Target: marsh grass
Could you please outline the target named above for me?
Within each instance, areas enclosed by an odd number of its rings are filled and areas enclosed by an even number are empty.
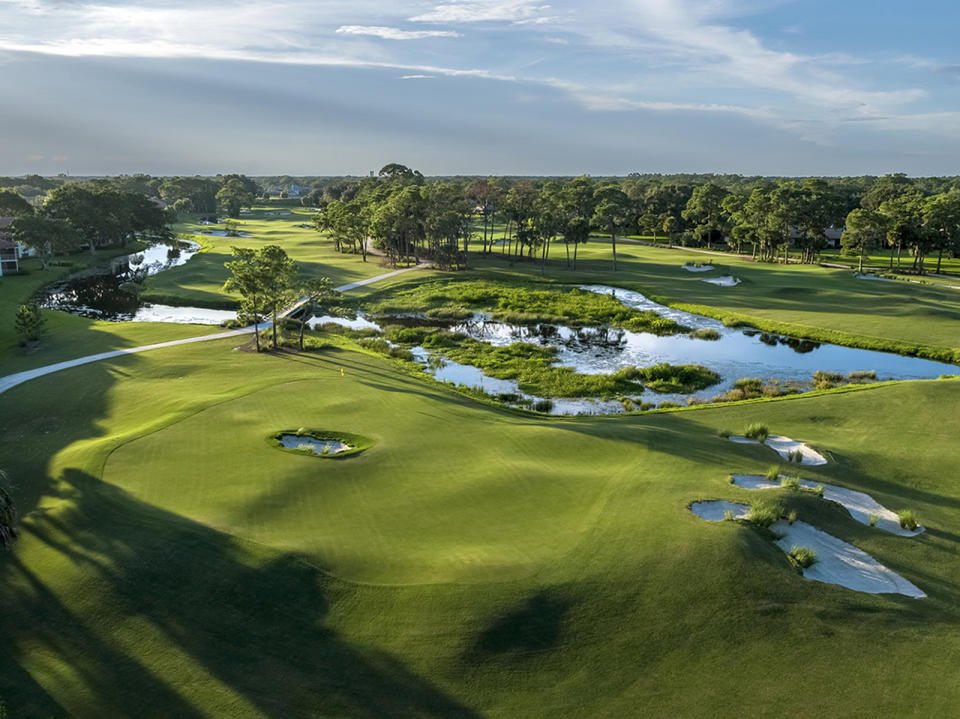
[[[767,498],[756,498],[751,502],[750,511],[747,517],[747,520],[759,527],[767,529],[780,519],[783,512],[783,507],[779,500]]]
[[[732,436],[733,433],[729,430],[727,429],[723,429],[719,431],[718,436],[722,438],[726,439]]]
[[[813,565],[817,560],[817,555],[815,550],[797,545],[793,545],[790,550],[789,555],[798,566],[805,569]]]
[[[787,518],[788,524],[793,525],[796,520],[797,522],[798,514],[794,509],[788,513]]]
[[[844,378],[841,373],[829,372],[819,370],[814,373],[813,380],[814,386],[818,389],[828,389],[833,388],[839,385],[843,382]]]
[[[877,515],[873,514],[870,514],[868,520],[869,520],[869,524],[871,527],[875,527],[877,525],[878,519]]]
[[[912,531],[917,529],[919,525],[915,512],[912,510],[906,509],[898,512],[899,523],[901,527]]]
[[[736,519],[732,510],[726,510],[724,514],[724,521],[733,521]]]
[[[718,330],[710,328],[702,328],[689,334],[690,338],[711,341],[715,341],[720,340],[721,336]]]
[[[780,467],[775,465],[771,465],[766,471],[764,475],[767,480],[771,482],[778,482],[780,477]]]
[[[794,491],[798,491],[801,489],[800,478],[793,476],[786,476],[781,478],[780,483],[781,488]]]
[[[765,442],[769,435],[769,430],[766,424],[755,422],[748,425],[744,432],[744,436],[750,439],[753,439],[761,443]]]

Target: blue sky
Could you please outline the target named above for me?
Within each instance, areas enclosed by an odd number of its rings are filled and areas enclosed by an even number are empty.
[[[960,8],[938,0],[913,5],[885,0],[597,0],[593,2],[502,0],[389,1],[377,0],[240,0],[133,2],[126,0],[0,0],[0,174],[220,173],[361,174],[395,160],[429,174],[612,174],[687,171],[775,174],[960,174],[960,58],[954,36]]]

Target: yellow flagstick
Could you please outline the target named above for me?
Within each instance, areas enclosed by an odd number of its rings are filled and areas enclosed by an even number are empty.
[[[344,376],[344,372],[343,368],[340,368],[340,372],[341,376]]]

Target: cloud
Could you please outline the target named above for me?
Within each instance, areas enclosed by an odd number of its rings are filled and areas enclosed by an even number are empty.
[[[402,80],[409,80],[428,79],[432,79],[436,76],[431,75],[421,74],[412,74],[408,75],[404,75],[399,78]]]
[[[449,23],[506,22],[517,22],[534,20],[543,11],[549,9],[550,5],[540,5],[524,0],[475,0],[438,5],[428,12],[409,18],[412,22]]]
[[[393,40],[412,40],[430,38],[454,38],[461,37],[460,33],[453,31],[427,30],[417,31],[408,31],[390,27],[376,26],[345,25],[336,30],[337,34],[366,36],[370,36]]]

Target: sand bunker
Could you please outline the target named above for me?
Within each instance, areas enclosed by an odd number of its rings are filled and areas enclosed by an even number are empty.
[[[785,460],[790,461],[790,455],[799,451],[802,457],[800,464],[811,466],[823,465],[827,463],[826,458],[807,445],[784,436],[769,436],[764,444],[774,450]],[[759,443],[758,441],[741,436],[730,436],[730,441],[742,444],[750,444]]]
[[[856,274],[856,279],[866,280],[883,281],[892,282],[896,280],[888,278],[867,274]]]
[[[742,280],[730,275],[721,277],[701,280],[704,282],[723,287],[732,287],[740,284]]]
[[[318,439],[308,436],[298,436],[294,434],[285,434],[280,437],[281,444],[287,449],[302,450],[312,450],[316,455],[328,456],[352,449],[350,446],[338,440],[324,440]]]
[[[908,537],[916,536],[924,531],[923,527],[912,530],[901,527],[896,513],[880,504],[868,494],[824,483],[818,483],[807,480],[800,480],[801,488],[814,489],[819,486],[823,488],[823,499],[837,503],[844,507],[856,521],[869,526],[871,516],[876,517],[876,527],[893,534]],[[765,476],[755,475],[732,474],[734,485],[750,490],[775,489],[781,486],[779,482],[771,482]]]
[[[817,562],[802,570],[803,577],[811,580],[834,584],[857,591],[875,594],[896,593],[915,598],[922,598],[926,596],[924,592],[910,582],[878,562],[865,552],[810,525],[799,521],[790,524],[782,520],[775,523],[770,530],[780,537],[775,544],[788,554],[794,546],[809,548],[816,552]],[[723,521],[728,510],[737,518],[745,518],[749,513],[749,506],[720,500],[693,503],[690,508],[696,515],[708,521]]]
[[[702,272],[711,271],[715,268],[710,264],[698,266],[696,265],[686,264],[682,266],[682,270],[683,269],[690,272]]]

